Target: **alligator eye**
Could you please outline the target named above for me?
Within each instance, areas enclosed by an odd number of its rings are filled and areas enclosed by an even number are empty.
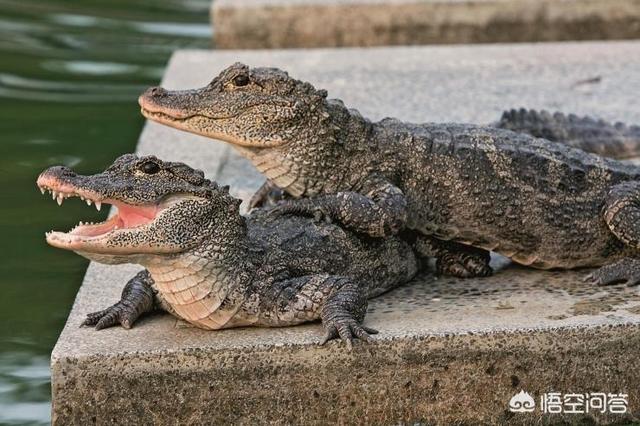
[[[236,87],[240,87],[245,86],[249,84],[249,77],[245,74],[240,74],[233,78],[233,83]]]
[[[149,174],[154,174],[160,171],[160,167],[157,163],[150,161],[146,161],[148,162],[143,163],[141,167],[141,169],[144,173]]]

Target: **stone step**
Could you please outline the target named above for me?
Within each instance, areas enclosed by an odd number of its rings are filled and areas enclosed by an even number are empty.
[[[362,0],[216,0],[212,4],[212,21],[215,33],[215,41],[218,48],[237,49],[402,45],[457,43],[478,43],[618,39],[640,39],[640,1],[635,0]]]
[[[596,288],[581,281],[586,272],[549,272],[508,265],[488,279],[459,280],[425,275],[411,283],[371,301],[366,324],[381,331],[373,344],[357,344],[349,354],[340,343],[316,346],[323,333],[319,323],[278,329],[245,328],[222,331],[205,331],[188,327],[166,314],[144,318],[130,330],[115,328],[98,331],[79,327],[85,315],[115,303],[127,279],[140,268],[133,266],[106,266],[92,263],[52,356],[53,424],[87,424],[94,420],[127,424],[150,423],[280,423],[309,424],[330,422],[392,424],[403,422],[484,424],[489,423],[537,424],[544,420],[539,406],[531,413],[513,413],[508,410],[510,398],[524,389],[539,403],[543,392],[581,393],[588,392],[629,393],[629,410],[640,416],[640,295],[637,289],[620,286]],[[595,115],[606,119],[640,123],[640,42],[577,43],[279,51],[178,51],[171,60],[162,84],[169,88],[191,88],[205,85],[223,68],[238,60],[254,66],[278,66],[328,92],[372,119],[394,116],[407,121],[458,121],[486,123],[496,120],[503,109],[523,106]],[[263,181],[257,172],[226,145],[148,122],[140,138],[138,152],[186,162],[201,169],[245,199]],[[602,422],[623,421],[621,414],[586,414]],[[552,415],[549,421],[577,421],[585,415]]]

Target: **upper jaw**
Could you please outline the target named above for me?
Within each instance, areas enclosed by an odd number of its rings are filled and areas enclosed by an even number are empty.
[[[138,98],[138,102],[141,109],[141,113],[147,118],[166,124],[175,123],[185,123],[194,118],[200,118],[206,120],[222,120],[231,119],[243,114],[244,111],[216,115],[194,108],[190,111],[186,108],[180,108],[173,106],[166,102],[158,101],[153,98],[148,96],[146,92]],[[179,100],[179,95],[174,96]]]
[[[93,203],[99,212],[101,209],[102,203],[107,200],[97,192],[90,189],[80,187],[52,175],[48,171],[44,171],[37,179],[37,185],[43,195],[47,191],[52,195],[52,199],[57,201],[58,205],[62,205],[63,201],[67,198],[74,197],[79,197],[89,206]]]
[[[103,203],[115,205],[117,212],[107,220],[97,224],[81,222],[69,232],[61,232],[53,231],[46,233],[46,239],[49,244],[56,247],[76,251],[80,250],[99,251],[106,248],[106,243],[114,234],[145,226],[154,221],[157,216],[166,206],[161,203],[151,203],[139,205],[132,205],[116,199],[104,197],[97,191],[74,184],[72,180],[82,180],[83,176],[73,176],[70,172],[57,168],[53,168],[42,173],[36,182],[42,193],[49,191],[60,206],[65,198],[79,197],[89,205],[94,204],[99,211]],[[124,247],[120,252],[126,251]]]

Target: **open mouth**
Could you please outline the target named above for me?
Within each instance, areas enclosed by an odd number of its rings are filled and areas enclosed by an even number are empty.
[[[91,207],[92,203],[99,211],[104,203],[115,206],[117,210],[113,215],[104,222],[96,223],[87,223],[81,222],[68,232],[51,231],[46,233],[46,239],[49,244],[57,247],[71,249],[108,238],[115,233],[133,229],[150,223],[154,221],[162,209],[158,204],[140,205],[133,205],[120,201],[102,197],[97,193],[89,190],[76,187],[72,184],[58,180],[54,177],[40,176],[36,182],[42,193],[49,192],[54,200],[61,205],[65,199],[72,197],[79,197]]]

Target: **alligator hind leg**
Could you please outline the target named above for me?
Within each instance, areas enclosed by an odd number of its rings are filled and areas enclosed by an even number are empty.
[[[147,270],[144,270],[135,275],[126,285],[122,292],[120,301],[104,310],[88,314],[82,325],[93,326],[98,330],[113,326],[119,323],[124,328],[129,329],[141,314],[154,310],[155,291],[152,288],[153,280]]]
[[[637,250],[640,255],[640,182],[624,182],[613,187],[607,197],[604,213],[604,220],[613,234],[626,245]],[[610,265],[606,265],[586,277],[600,285],[607,285],[626,281],[630,285],[640,284],[640,259],[628,257]]]
[[[349,277],[317,274],[287,279],[274,283],[261,298],[267,325],[274,326],[292,325],[321,318],[325,333],[321,345],[332,339],[341,338],[350,350],[354,339],[369,340],[371,334],[377,334],[376,330],[363,326],[362,322],[365,316],[367,307],[367,292],[365,287],[360,285]]]
[[[493,272],[492,268],[489,266],[490,258],[490,253],[485,250],[453,242],[440,240],[430,237],[421,235],[415,241],[414,248],[421,257],[436,257],[436,269],[439,274],[449,275],[461,278],[482,277],[490,276]]]
[[[634,286],[640,284],[640,259],[629,258],[625,258],[610,265],[605,265],[587,276],[585,280],[594,282],[598,285],[604,286],[624,282],[626,282],[628,286]]]

